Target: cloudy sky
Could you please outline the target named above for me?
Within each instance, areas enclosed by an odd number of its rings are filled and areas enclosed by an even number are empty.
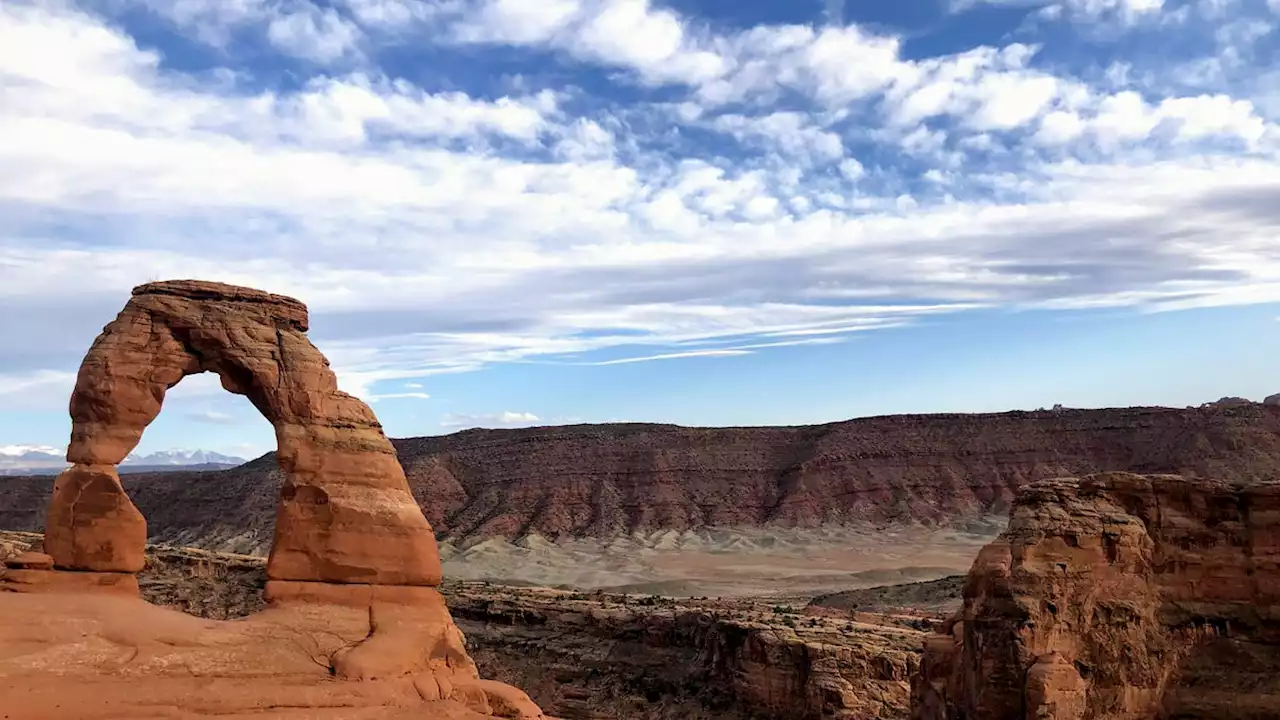
[[[0,5],[0,444],[65,445],[67,400],[79,358],[139,282],[190,276],[250,285],[299,297],[313,309],[312,338],[331,358],[344,388],[369,400],[393,436],[437,434],[462,427],[631,420],[723,425],[821,422],[866,414],[1204,402],[1227,394],[1257,397],[1280,391],[1275,359],[1280,351],[1280,0],[98,0],[4,0]],[[249,455],[271,448],[273,435],[248,404],[201,376],[176,387],[140,449],[194,447]]]

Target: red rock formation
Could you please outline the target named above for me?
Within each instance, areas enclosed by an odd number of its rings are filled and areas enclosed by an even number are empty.
[[[284,705],[312,717],[308,708],[359,707],[399,708],[385,717],[544,717],[527,696],[513,688],[481,680],[439,592],[440,564],[434,534],[411,495],[394,450],[367,405],[340,391],[324,357],[306,340],[307,310],[297,301],[249,289],[189,280],[143,285],[95,342],[81,366],[70,405],[73,427],[67,458],[75,465],[57,477],[48,513],[44,544],[49,556],[29,553],[7,560],[0,576],[0,706],[25,718],[152,716],[166,706],[188,714],[235,714]],[[160,410],[165,391],[186,376],[203,371],[216,372],[227,390],[246,395],[276,428],[282,484],[267,575],[268,610],[239,624],[203,622],[141,601],[134,573],[144,568],[145,520],[124,491],[115,469]],[[332,677],[365,682],[334,684]]]
[[[49,512],[47,547],[59,568],[135,573],[141,566],[146,523],[125,495],[114,468],[135,447],[143,431],[159,412],[166,391],[186,376],[206,371],[218,374],[225,389],[246,396],[276,429],[279,463],[285,477],[277,510],[270,574],[273,579],[315,581],[434,585],[441,579],[434,533],[410,496],[401,465],[372,412],[363,402],[340,391],[326,359],[305,337],[308,322],[306,308],[296,300],[250,289],[196,281],[172,281],[139,286],[122,312],[94,342],[79,371],[70,406],[73,428],[66,459],[75,465],[59,477]]]
[[[1105,473],[1084,478],[1039,481],[1024,488],[1014,507],[1008,531],[982,551],[969,574],[963,610],[926,643],[920,669],[913,681],[913,717],[919,720],[1050,720],[1178,718],[1261,719],[1280,717],[1280,483],[1240,484],[1177,477]]]

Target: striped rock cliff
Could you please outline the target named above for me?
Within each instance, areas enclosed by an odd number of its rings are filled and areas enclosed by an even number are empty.
[[[1280,407],[1256,404],[1238,407],[1098,409],[963,415],[913,415],[878,417],[807,427],[703,428],[632,424],[465,431],[445,436],[392,440],[414,495],[437,534],[454,541],[523,535],[608,537],[620,533],[774,524],[807,527],[836,523],[964,522],[987,513],[1007,516],[1016,488],[1034,480],[1117,470],[1239,480],[1280,477]],[[123,479],[130,496],[146,516],[152,541],[262,554],[271,546],[278,489],[286,477],[272,454],[237,468],[218,472],[129,475]],[[0,482],[0,528],[40,530],[48,489],[46,478],[7,478]]]
[[[967,578],[963,610],[926,641],[921,666],[913,681],[913,717],[917,720],[1135,720],[1153,718],[1252,720],[1280,717],[1280,482],[1235,483],[1182,477],[1105,473],[1078,479],[1051,479],[1030,484],[1018,495],[1007,531],[982,551]]]

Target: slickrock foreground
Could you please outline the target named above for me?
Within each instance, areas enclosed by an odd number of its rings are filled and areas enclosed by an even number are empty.
[[[967,578],[963,610],[926,642],[920,670],[913,682],[913,717],[919,720],[1135,720],[1153,718],[1221,720],[1262,720],[1280,717],[1280,483],[1238,484],[1178,477],[1106,473],[1083,478],[1039,481],[1023,489],[1015,503],[1008,530],[980,554]]]
[[[47,517],[43,553],[24,553],[7,560],[0,576],[0,709],[22,719],[184,717],[202,714],[311,718],[543,718],[541,711],[520,690],[480,679],[438,590],[441,574],[434,533],[412,497],[394,451],[369,407],[339,390],[326,358],[306,339],[307,309],[295,300],[244,288],[193,280],[140,285],[120,315],[99,335],[82,364],[70,405],[73,427],[67,458],[73,465],[56,479]],[[135,574],[145,566],[146,521],[127,496],[115,470],[159,412],[165,391],[189,374],[216,372],[227,390],[247,396],[276,429],[283,481],[276,513],[275,539],[267,565],[266,610],[234,623],[198,619],[142,601]]]
[[[484,674],[525,688],[540,706],[567,720],[848,720],[905,718],[908,711],[909,679],[917,665],[927,620],[898,605],[883,612],[855,612],[801,606],[795,599],[741,600],[660,597],[501,586],[489,583],[449,581],[440,588],[457,623],[466,633],[470,654]],[[263,558],[164,546],[149,546],[139,585],[146,600],[204,618],[261,617],[265,564]],[[9,541],[13,554],[39,544],[40,534],[0,532],[0,560]],[[900,600],[892,588],[882,588],[883,599]],[[875,605],[877,593],[864,590],[863,599]]]

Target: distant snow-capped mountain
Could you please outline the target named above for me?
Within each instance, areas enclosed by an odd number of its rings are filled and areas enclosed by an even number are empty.
[[[65,466],[64,450],[51,446],[19,445],[0,446],[0,473],[15,474],[19,471],[58,470]]]
[[[212,451],[198,450],[173,449],[140,456],[132,454],[123,461],[122,465],[171,466],[181,466],[211,464],[226,465],[239,465],[248,461],[243,458],[226,455]]]
[[[174,449],[142,455],[132,454],[121,463],[121,469],[171,469],[186,468],[215,469],[235,466],[247,462],[244,458],[203,450]],[[2,445],[0,449],[0,475],[39,474],[59,471],[67,466],[64,448],[36,445]]]

